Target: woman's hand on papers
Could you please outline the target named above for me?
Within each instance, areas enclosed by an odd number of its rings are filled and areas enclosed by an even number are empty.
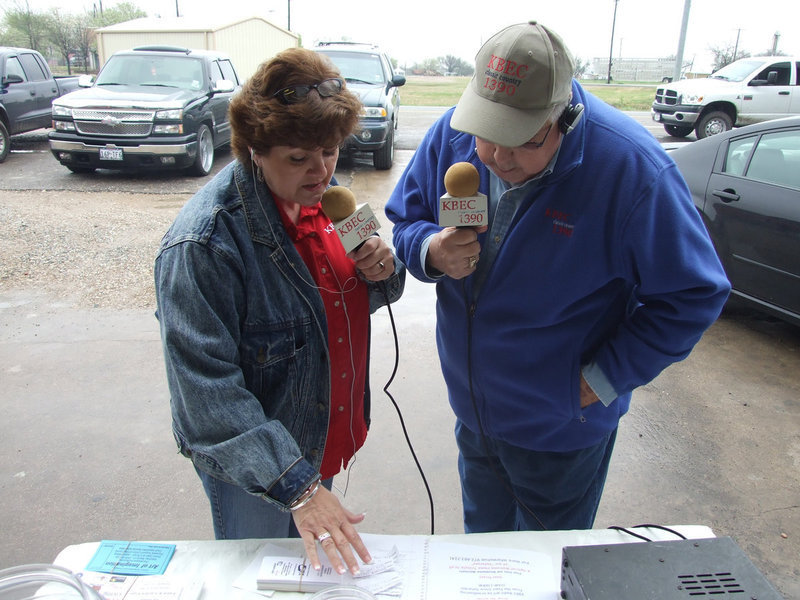
[[[356,515],[343,507],[336,496],[320,485],[319,490],[307,504],[293,512],[294,522],[302,538],[307,555],[314,569],[319,570],[321,566],[318,554],[319,546],[324,551],[334,569],[341,574],[345,572],[345,566],[354,575],[359,572],[359,565],[353,551],[359,556],[364,563],[369,563],[372,559],[353,524],[363,521],[365,514]]]

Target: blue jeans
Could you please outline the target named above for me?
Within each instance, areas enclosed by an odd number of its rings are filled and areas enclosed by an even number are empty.
[[[474,433],[458,419],[454,430],[459,451],[458,465],[461,482],[465,533],[498,531],[591,529],[602,493],[616,436],[616,429],[611,432],[596,446],[571,452],[540,452],[517,447],[492,438],[485,438],[489,456],[479,433]]]
[[[293,538],[300,537],[290,512],[283,511],[273,504],[245,491],[241,488],[218,479],[196,468],[211,506],[214,531],[216,539],[279,538]],[[332,479],[321,482],[326,488],[331,489]]]

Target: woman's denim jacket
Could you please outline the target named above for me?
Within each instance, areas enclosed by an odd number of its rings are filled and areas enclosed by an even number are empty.
[[[286,508],[318,477],[328,429],[330,389],[326,318],[322,301],[310,274],[286,233],[267,187],[235,160],[188,201],[163,239],[154,265],[157,306],[171,400],[173,431],[181,453],[190,458],[197,468]],[[371,312],[402,295],[406,268],[395,258],[396,271],[383,284],[368,282]]]

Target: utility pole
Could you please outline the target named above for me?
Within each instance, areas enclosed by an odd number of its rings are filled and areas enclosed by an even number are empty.
[[[778,54],[778,44],[780,36],[780,32],[775,32],[773,36],[772,56],[777,56]]]
[[[179,0],[175,0],[175,3],[176,17],[180,17],[179,8]]]
[[[683,62],[683,57],[690,10],[691,4],[691,0],[684,0],[684,7],[681,27],[678,46],[673,73],[673,81],[680,81],[682,72]]]
[[[287,0],[287,30],[291,32],[291,0]]]
[[[609,57],[608,67],[607,84],[610,84],[611,80],[611,72],[613,55],[614,35],[616,18],[617,10],[618,0],[614,0],[614,9],[612,25],[611,38]]]
[[[739,40],[741,29],[740,27],[738,30],[737,28],[737,34],[735,46],[732,59],[732,62],[735,62],[738,51]]]

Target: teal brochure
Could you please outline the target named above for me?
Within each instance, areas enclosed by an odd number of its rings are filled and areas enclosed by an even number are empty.
[[[163,574],[175,550],[175,544],[166,544],[124,541],[103,540],[85,570],[124,575],[156,575]]]

